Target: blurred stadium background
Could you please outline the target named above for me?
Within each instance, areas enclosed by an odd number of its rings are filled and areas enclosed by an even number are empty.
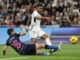
[[[41,25],[45,25],[45,26],[49,25],[52,26],[56,25],[60,27],[66,27],[79,26],[80,22],[80,0],[0,0],[0,25],[3,26],[5,25],[7,27],[11,25],[11,27],[14,27],[16,25],[22,24],[26,25],[27,20],[31,15],[32,13],[35,9],[36,5],[40,3],[43,4],[44,7],[42,16],[49,17],[50,17],[53,19],[48,21],[47,20],[43,19],[45,20],[42,20]]]

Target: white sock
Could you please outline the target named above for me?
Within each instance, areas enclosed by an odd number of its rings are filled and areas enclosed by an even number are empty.
[[[47,46],[48,45],[52,45],[50,39],[51,38],[47,38],[45,39],[46,41]]]

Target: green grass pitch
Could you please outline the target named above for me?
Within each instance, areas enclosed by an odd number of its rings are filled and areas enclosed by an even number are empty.
[[[55,52],[53,56],[21,56],[16,53],[11,47],[8,47],[7,52],[5,56],[2,55],[3,45],[0,45],[0,60],[80,60],[80,44],[73,44],[75,45],[67,44],[63,44],[62,49],[63,50]],[[48,53],[48,50],[42,49],[38,50],[46,53]]]

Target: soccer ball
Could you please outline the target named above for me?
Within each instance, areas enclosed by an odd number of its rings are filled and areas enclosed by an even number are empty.
[[[78,38],[76,36],[72,36],[72,38],[71,36],[69,40],[71,44],[76,44],[78,42]]]

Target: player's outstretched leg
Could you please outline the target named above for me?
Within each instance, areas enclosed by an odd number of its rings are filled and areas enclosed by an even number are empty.
[[[58,46],[54,46],[42,44],[35,44],[36,48],[36,50],[43,48],[48,49],[54,49],[54,51],[61,50],[62,42],[60,42]],[[37,53],[37,55],[46,55],[43,53]]]
[[[36,42],[35,46],[36,44],[36,50],[43,48],[48,49],[58,49],[58,47],[56,46],[47,45],[43,44],[37,44]]]
[[[60,48],[58,46],[54,46],[42,44],[35,44],[36,48],[36,50],[43,48],[48,49],[54,49],[56,51]],[[45,53],[42,53],[36,52],[36,55],[45,55]]]
[[[59,49],[57,50],[61,50],[62,42],[61,40],[58,46]],[[51,51],[50,49],[51,54],[52,53],[56,51],[56,50]]]
[[[36,48],[36,50],[43,48],[47,49],[51,49],[58,50],[60,48],[56,46],[47,45],[43,44],[35,44]]]

